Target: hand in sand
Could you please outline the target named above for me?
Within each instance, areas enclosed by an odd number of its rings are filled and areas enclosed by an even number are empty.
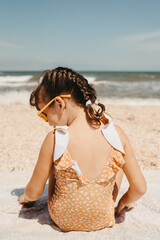
[[[116,223],[120,223],[124,221],[125,219],[125,213],[130,211],[135,207],[133,206],[137,206],[137,203],[133,203],[127,206],[122,206],[121,204],[121,206],[117,206],[115,209],[115,221]],[[118,215],[118,210],[119,210],[119,214]],[[119,207],[119,209],[117,208]]]
[[[35,201],[28,201],[25,196],[25,194],[23,194],[19,197],[18,202],[19,200],[19,205],[30,207],[34,204]]]

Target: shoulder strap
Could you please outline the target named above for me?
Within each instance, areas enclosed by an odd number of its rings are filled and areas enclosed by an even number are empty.
[[[67,147],[69,138],[68,126],[64,125],[66,126],[58,126],[54,128],[55,132],[55,141],[54,156],[53,161],[54,161],[61,157],[62,153],[63,154]]]
[[[104,113],[104,115],[107,119],[108,117],[109,122],[108,124],[103,126],[102,131],[103,134],[107,141],[116,149],[120,151],[125,154],[125,152],[122,145],[119,135],[116,130],[114,126],[113,120],[112,119],[108,114]]]
[[[58,126],[54,128],[55,132],[55,143],[54,156],[53,161],[54,161],[60,158],[65,151],[67,147],[69,138],[68,126],[64,125],[66,126]],[[105,119],[106,117],[109,121],[109,123],[102,128],[102,132],[107,141],[115,148],[125,154],[120,138],[114,126],[114,124],[112,118],[106,113],[104,113]]]

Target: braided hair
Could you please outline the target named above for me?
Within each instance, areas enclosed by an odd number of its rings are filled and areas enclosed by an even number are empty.
[[[106,123],[110,122],[106,120],[103,114],[104,110],[105,112],[105,107],[102,103],[98,102],[98,110],[96,109],[97,105],[96,104],[96,107],[94,103],[97,98],[97,94],[95,89],[94,89],[93,85],[88,83],[87,79],[80,74],[76,72],[71,69],[63,67],[58,67],[52,70],[47,70],[42,72],[39,78],[39,81],[42,77],[42,81],[39,84],[37,88],[31,93],[30,98],[30,104],[31,106],[35,106],[37,110],[40,110],[38,106],[39,101],[40,102],[39,96],[40,94],[42,100],[44,103],[48,103],[51,99],[59,95],[64,94],[71,94],[71,96],[75,101],[78,105],[83,107],[86,113],[87,118],[93,127],[99,127],[101,124],[100,119],[105,123]],[[86,105],[87,100],[91,100],[91,104]],[[49,106],[49,107],[53,106],[54,102]]]

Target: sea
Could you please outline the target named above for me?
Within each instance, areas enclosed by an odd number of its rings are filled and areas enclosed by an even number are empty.
[[[160,105],[160,72],[129,72],[107,71],[77,71],[81,73],[96,90],[98,98],[98,100],[105,104],[124,105]],[[29,104],[29,97],[32,91],[37,87],[38,83],[37,79],[41,71],[0,71],[0,104]]]

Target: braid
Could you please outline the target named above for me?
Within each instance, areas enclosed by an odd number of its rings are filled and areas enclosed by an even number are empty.
[[[78,95],[82,96],[81,97],[81,105],[83,105],[84,106],[87,100],[91,99],[93,103],[95,101],[96,97],[96,92],[95,90],[82,75],[79,74],[72,71],[70,71],[69,73],[68,71],[68,75],[70,72],[70,77],[73,83],[74,87],[79,93]]]
[[[83,76],[79,74],[74,72],[71,69],[71,78],[75,87],[79,93],[80,97],[80,101],[81,105],[85,107],[88,119],[92,122],[93,125],[101,125],[100,118],[102,117],[104,110],[105,112],[105,107],[103,104],[99,103],[97,104],[101,107],[97,110],[91,105],[86,106],[86,102],[89,100],[91,100],[92,104],[94,103],[97,97],[96,91],[95,90],[92,85],[88,83],[87,79],[83,77]]]
[[[56,69],[43,71],[42,74],[45,73],[41,83],[39,85],[32,93],[30,97],[30,102],[31,106],[36,106],[37,110],[38,108],[39,98],[39,94],[40,90],[44,102],[48,102],[49,101],[56,96],[60,95],[61,94],[70,94],[77,104],[84,108],[85,112],[86,112],[86,116],[91,125],[98,127],[101,125],[101,120],[103,123],[104,117],[103,112],[105,111],[105,107],[102,103],[98,102],[98,106],[94,104],[96,99],[97,99],[97,95],[96,91],[93,86],[93,85],[88,83],[87,79],[80,74],[68,68],[58,67]],[[89,99],[92,103],[86,106],[86,103]],[[41,91],[41,87],[44,90],[42,91]]]

